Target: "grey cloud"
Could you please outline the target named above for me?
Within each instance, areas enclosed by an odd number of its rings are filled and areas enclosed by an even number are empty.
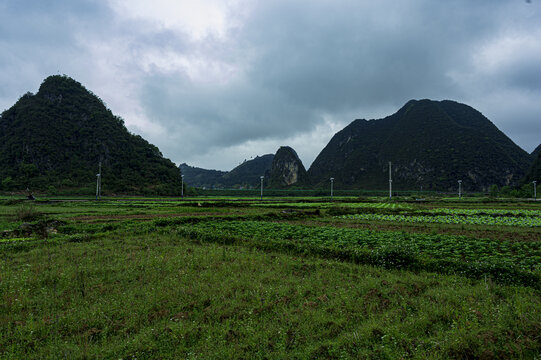
[[[302,130],[303,123],[300,119],[310,119],[314,117],[311,110],[297,105],[278,92],[271,92],[242,83],[227,87],[226,89],[209,86],[197,86],[191,83],[186,76],[178,75],[174,77],[152,77],[144,88],[143,98],[146,109],[153,109],[146,115],[162,123],[167,123],[167,128],[177,135],[182,143],[191,143],[194,147],[198,145],[204,149],[232,146],[249,140],[258,140],[281,136]]]
[[[450,60],[446,53],[455,53],[444,40],[432,33],[430,40],[420,27],[424,19],[418,14],[414,17],[409,16],[410,11],[403,13],[405,19],[397,19],[395,25],[386,25],[385,16],[396,17],[392,5],[384,11],[371,9],[364,13],[362,6],[347,5],[338,9],[328,2],[320,3],[316,11],[312,10],[306,18],[302,8],[296,9],[300,21],[279,20],[281,7],[268,9],[253,21],[263,29],[279,27],[278,33],[262,31],[255,36],[252,43],[261,44],[263,54],[253,72],[252,78],[262,86],[275,87],[288,96],[310,107],[320,107],[328,111],[339,111],[346,107],[352,108],[395,99],[397,95],[404,99],[411,98],[429,89],[433,92],[445,93],[451,90],[444,73],[445,63]],[[336,19],[331,23],[326,19],[330,12]]]
[[[275,1],[261,3],[231,44],[229,52],[233,59],[244,54],[256,54],[245,64],[247,69],[243,83],[235,83],[220,87],[199,87],[186,78],[177,75],[167,80],[158,76],[148,79],[144,95],[148,116],[155,116],[156,120],[164,123],[194,148],[198,143],[203,150],[240,144],[248,140],[279,139],[310,131],[323,121],[323,114],[332,114],[336,117],[346,116],[358,110],[358,117],[368,117],[378,108],[397,108],[411,98],[467,98],[466,93],[447,73],[469,61],[473,49],[479,47],[497,32],[504,3],[480,2],[473,5],[467,1],[440,4],[426,1],[373,3],[360,5],[356,2],[342,2],[314,1],[308,6],[302,2]]]
[[[480,105],[479,108],[483,110],[484,115],[496,123],[500,129],[516,143],[529,153],[541,143],[541,110],[539,104],[539,93],[533,93],[526,91],[521,91],[517,92],[512,89],[502,93],[490,94],[483,98],[476,100]]]
[[[11,105],[17,97],[28,91],[35,90],[46,76],[58,73],[79,73],[82,68],[87,71],[92,70],[85,67],[84,61],[87,49],[78,41],[77,37],[89,36],[104,29],[103,23],[111,18],[107,7],[95,1],[79,1],[61,0],[48,2],[44,1],[20,0],[22,1],[4,1],[0,10],[0,44],[3,54],[0,58],[0,80],[3,90],[0,94],[0,104],[5,108]]]
[[[505,70],[501,75],[506,85],[516,88],[531,92],[536,92],[541,95],[541,53],[539,56],[522,60],[518,63],[513,64],[514,66]]]

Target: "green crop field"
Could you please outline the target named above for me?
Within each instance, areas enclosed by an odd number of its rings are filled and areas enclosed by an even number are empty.
[[[30,201],[14,198],[0,198],[0,359],[80,359],[95,358],[118,359],[518,359],[541,359],[541,203],[476,200],[436,199],[421,201],[347,197],[335,198],[256,198],[109,198],[102,200],[63,197]]]

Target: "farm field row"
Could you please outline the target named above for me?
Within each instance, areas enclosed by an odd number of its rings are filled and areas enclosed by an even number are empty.
[[[421,223],[459,224],[494,226],[532,227],[541,227],[541,216],[502,216],[480,215],[465,215],[460,214],[454,215],[421,215],[409,214],[405,215],[399,214],[373,214],[365,213],[361,214],[342,215],[338,218],[350,220],[368,220],[381,221],[398,222]]]
[[[278,207],[289,208],[330,208],[338,206],[344,208],[363,208],[386,209],[409,209],[413,207],[409,204],[403,203],[377,202],[332,202],[329,201],[325,202],[295,202],[255,203],[250,206],[259,207],[265,207],[274,208]]]
[[[538,286],[537,282],[541,280],[541,242],[492,241],[488,239],[474,239],[463,236],[454,236],[385,231],[375,231],[359,229],[337,228],[330,226],[319,226],[315,227],[263,221],[223,221],[221,222],[199,222],[195,224],[185,225],[178,228],[181,233],[206,238],[219,239],[231,237],[256,241],[263,246],[274,248],[294,248],[298,250],[325,255],[350,258],[356,261],[382,265],[388,267],[422,268],[445,272],[450,270],[469,276],[489,276],[505,282],[518,282]]]

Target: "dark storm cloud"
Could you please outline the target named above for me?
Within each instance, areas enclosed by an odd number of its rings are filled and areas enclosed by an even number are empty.
[[[313,120],[315,116],[312,110],[304,106],[300,106],[282,93],[259,87],[254,87],[249,84],[240,83],[233,86],[229,84],[224,88],[218,85],[195,86],[185,77],[178,75],[174,78],[168,77],[152,77],[144,90],[142,97],[146,109],[153,109],[147,115],[163,119],[168,122],[168,129],[178,132],[179,140],[197,142],[209,147],[229,146],[244,142],[247,138],[253,140],[280,136],[304,130],[307,122]]]
[[[261,44],[261,54],[251,74],[253,80],[262,86],[273,87],[299,103],[329,111],[342,111],[344,107],[353,108],[384,102],[395,102],[398,95],[402,100],[421,94],[429,89],[435,96],[454,90],[445,75],[446,65],[460,54],[455,51],[454,41],[445,41],[439,29],[434,29],[430,35],[425,32],[427,18],[416,12],[414,2],[411,8],[395,4],[400,2],[381,3],[381,8],[361,7],[353,3],[345,3],[339,7],[330,2],[317,2],[310,8],[287,2],[277,5],[273,1],[273,6],[262,10],[252,24],[266,30],[260,32],[248,31],[252,44]],[[281,16],[284,11],[290,16]]]
[[[502,20],[511,9],[509,2],[484,1],[473,4],[469,1],[440,2],[424,1],[403,2],[389,1],[372,3],[319,1],[311,2],[272,1],[260,3],[230,44],[233,57],[249,54],[242,83],[234,82],[222,87],[198,86],[185,77],[175,76],[168,79],[151,78],[145,92],[146,108],[163,120],[171,119],[168,128],[176,128],[176,136],[184,136],[184,144],[197,143],[208,149],[233,145],[248,140],[289,137],[311,131],[322,122],[324,114],[333,114],[334,118],[344,123],[354,120],[348,115],[355,111],[358,117],[369,117],[382,108],[388,109],[390,114],[411,98],[462,99],[475,107],[475,97],[470,95],[472,91],[449,75],[455,71],[470,71],[472,56],[485,44],[505,32],[501,27]],[[532,60],[529,67],[510,65],[509,69],[502,69],[501,86],[531,87],[539,75],[539,64]],[[492,81],[473,74],[475,81]],[[182,118],[172,118],[170,114],[183,114]]]
[[[100,1],[13,2],[0,4],[0,43],[5,54],[0,59],[1,98],[14,97],[34,88],[45,76],[58,71],[73,76],[99,94],[130,127],[160,147],[163,153],[174,161],[227,169],[234,165],[233,160],[246,158],[292,142],[307,167],[337,129],[357,118],[381,117],[392,113],[412,98],[452,99],[464,102],[480,110],[522,147],[530,151],[540,142],[541,90],[541,3],[508,0],[492,1],[459,0],[442,2],[429,0],[335,1],[326,0],[300,1],[283,0],[228,3],[227,21],[235,24],[218,31],[199,32],[196,36],[173,20],[145,14],[144,9],[129,16],[124,12],[145,2],[138,0],[118,9],[119,0]],[[154,6],[170,6],[170,11],[161,15],[178,14],[180,23],[189,3],[158,0]]]
[[[28,91],[35,91],[37,87],[46,76],[58,73],[77,73],[80,67],[85,65],[82,60],[87,54],[87,49],[78,39],[84,36],[97,33],[105,28],[104,24],[110,17],[108,8],[94,1],[72,1],[68,0],[48,1],[40,1],[23,0],[19,1],[1,1],[0,6],[0,45],[2,53],[0,59],[1,103],[5,108],[12,105],[13,101],[19,96]]]

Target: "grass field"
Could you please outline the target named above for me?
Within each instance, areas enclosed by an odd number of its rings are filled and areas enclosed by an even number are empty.
[[[335,199],[311,198],[236,199],[224,198],[178,199],[127,198],[96,201],[60,198],[31,202],[6,197],[0,204],[0,359],[40,358],[189,359],[358,359],[493,359],[500,358],[541,359],[541,204],[530,202],[432,200],[420,202],[346,198]]]

